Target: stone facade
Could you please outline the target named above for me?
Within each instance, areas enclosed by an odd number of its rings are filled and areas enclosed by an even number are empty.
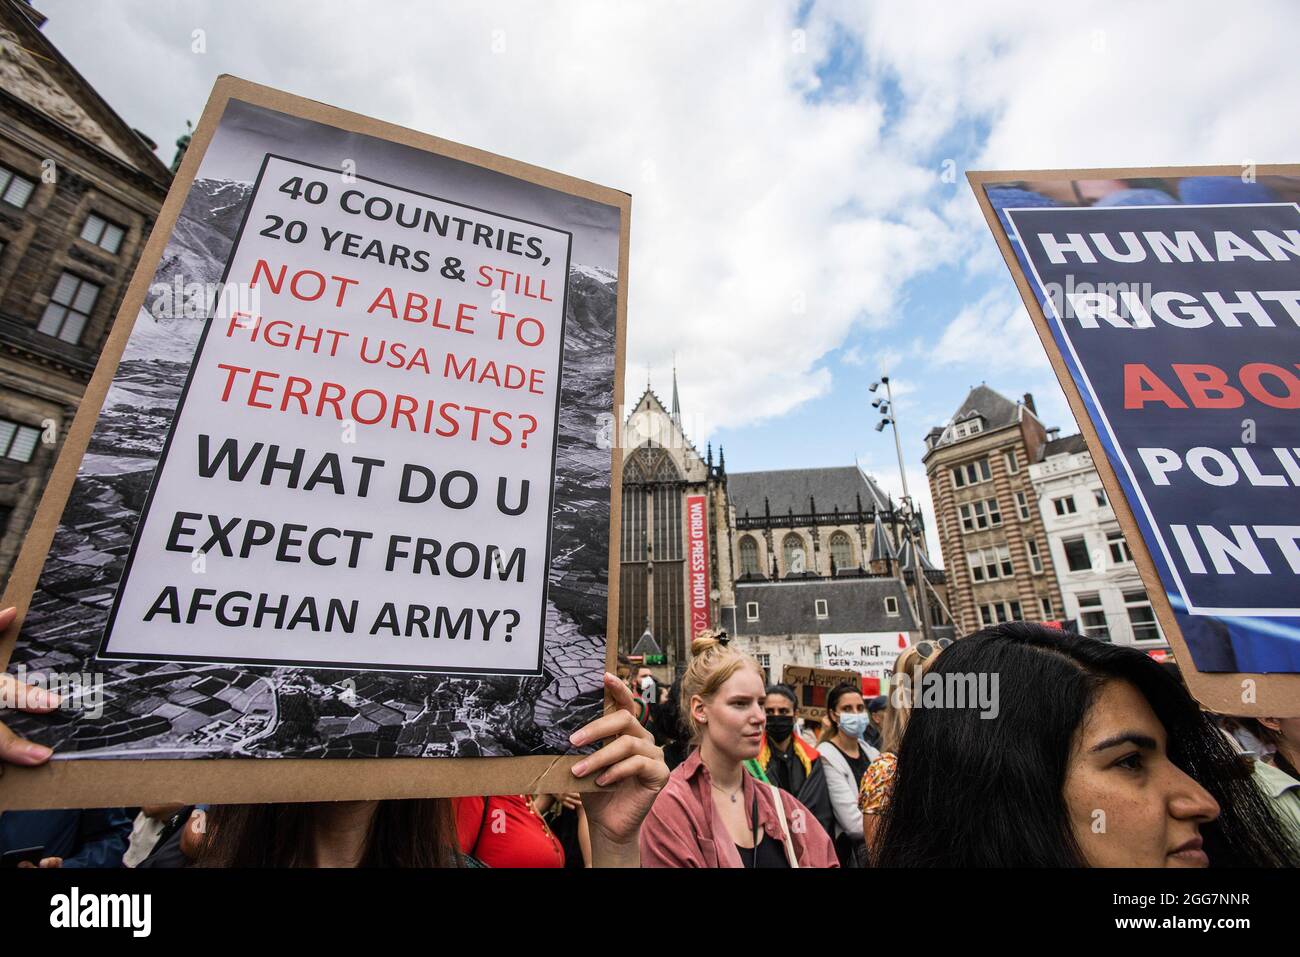
[[[25,3],[0,0],[0,231],[0,580],[7,580],[69,426],[94,369],[121,300],[170,183],[170,173],[141,134],[130,128],[62,57],[39,30],[44,19]]]
[[[1029,466],[1030,477],[1034,485],[1064,603],[1064,618],[1075,620],[1078,633],[1147,649],[1167,647],[1112,506],[1081,435],[1048,441],[1042,461]]]
[[[722,449],[715,461],[711,445],[702,456],[684,434],[675,380],[671,409],[647,386],[623,426],[622,527],[620,546],[619,653],[625,656],[640,654],[646,631],[668,659],[658,672],[668,682],[688,663],[691,632],[685,519],[688,497],[702,494],[708,503],[709,624],[746,637],[744,647],[771,660],[774,674],[780,676],[780,664],[814,664],[820,634],[830,626],[814,615],[817,588],[853,580],[877,583],[904,605],[905,631],[915,631],[914,576],[907,565],[905,519],[871,478],[854,466],[729,473]],[[808,612],[808,622],[784,624],[771,635],[744,620],[742,593],[780,582],[782,602]],[[836,604],[847,618],[834,625],[840,632],[873,632],[863,587],[839,590],[850,601]],[[920,561],[933,591],[946,599],[943,571],[932,566],[922,551]],[[931,602],[932,622],[952,633],[939,602]],[[782,658],[777,649],[798,644],[799,653]],[[924,542],[924,529],[918,518],[915,532]],[[887,631],[900,627],[899,621],[889,621]],[[770,640],[774,650],[760,650]]]

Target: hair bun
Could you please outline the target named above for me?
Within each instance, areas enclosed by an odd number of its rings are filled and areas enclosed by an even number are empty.
[[[713,649],[722,647],[722,643],[712,632],[702,632],[694,638],[691,645],[691,651],[692,657],[698,657]]]

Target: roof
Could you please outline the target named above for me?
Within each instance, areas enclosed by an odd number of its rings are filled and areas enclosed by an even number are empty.
[[[963,402],[950,421],[950,426],[978,416],[983,420],[983,431],[991,431],[1015,424],[1020,420],[1020,405],[984,384],[972,388]],[[948,428],[944,428],[935,446],[947,445],[955,441]],[[926,439],[935,433],[933,428]]]
[[[901,568],[910,571],[915,569],[915,562],[913,545],[911,540],[905,540],[898,554],[898,560]],[[922,567],[927,571],[937,570],[923,550],[917,549],[915,553],[919,554]]]
[[[855,466],[729,473],[728,493],[738,515],[762,516],[767,502],[773,515],[796,514],[809,514],[813,500],[819,513],[831,512],[837,509],[842,512],[890,508],[888,498],[873,481]]]
[[[0,4],[0,23],[17,34],[19,42],[6,51],[6,56],[23,79],[6,85],[5,92],[112,160],[152,181],[158,189],[165,192],[172,178],[167,166],[146,142],[108,103],[46,36],[40,28],[46,17],[21,2]]]
[[[895,550],[879,514],[877,514],[873,526],[869,557],[867,561],[892,560],[897,557]]]
[[[1056,455],[1073,454],[1088,451],[1084,437],[1080,434],[1073,435],[1051,440],[1046,443],[1041,454],[1043,459]]]
[[[915,623],[902,581],[892,577],[865,577],[861,578],[784,580],[775,582],[737,582],[735,589],[737,608],[735,630],[738,635],[827,634],[915,630]],[[758,621],[748,621],[744,609],[747,602],[758,603]],[[885,608],[885,597],[896,598],[898,615],[888,615]],[[816,602],[825,599],[828,616],[823,619],[816,618]]]

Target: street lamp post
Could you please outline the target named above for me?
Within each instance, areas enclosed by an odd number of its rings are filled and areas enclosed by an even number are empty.
[[[921,621],[921,632],[927,640],[931,637],[931,626],[929,618],[928,585],[918,546],[915,540],[912,522],[915,511],[908,487],[890,381],[888,375],[882,375],[879,381],[872,383],[869,389],[873,394],[882,383],[886,389],[886,399],[874,399],[871,405],[882,413],[882,419],[876,424],[876,431],[882,431],[886,425],[892,426],[903,493],[903,500],[907,508],[907,514],[904,526],[906,538],[910,544],[917,590],[917,608]]]

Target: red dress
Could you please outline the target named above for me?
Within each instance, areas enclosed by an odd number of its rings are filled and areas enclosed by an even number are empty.
[[[563,868],[565,863],[564,849],[544,821],[534,810],[529,797],[522,795],[503,796],[455,798],[454,803],[458,838],[462,853],[471,855],[491,868]]]

